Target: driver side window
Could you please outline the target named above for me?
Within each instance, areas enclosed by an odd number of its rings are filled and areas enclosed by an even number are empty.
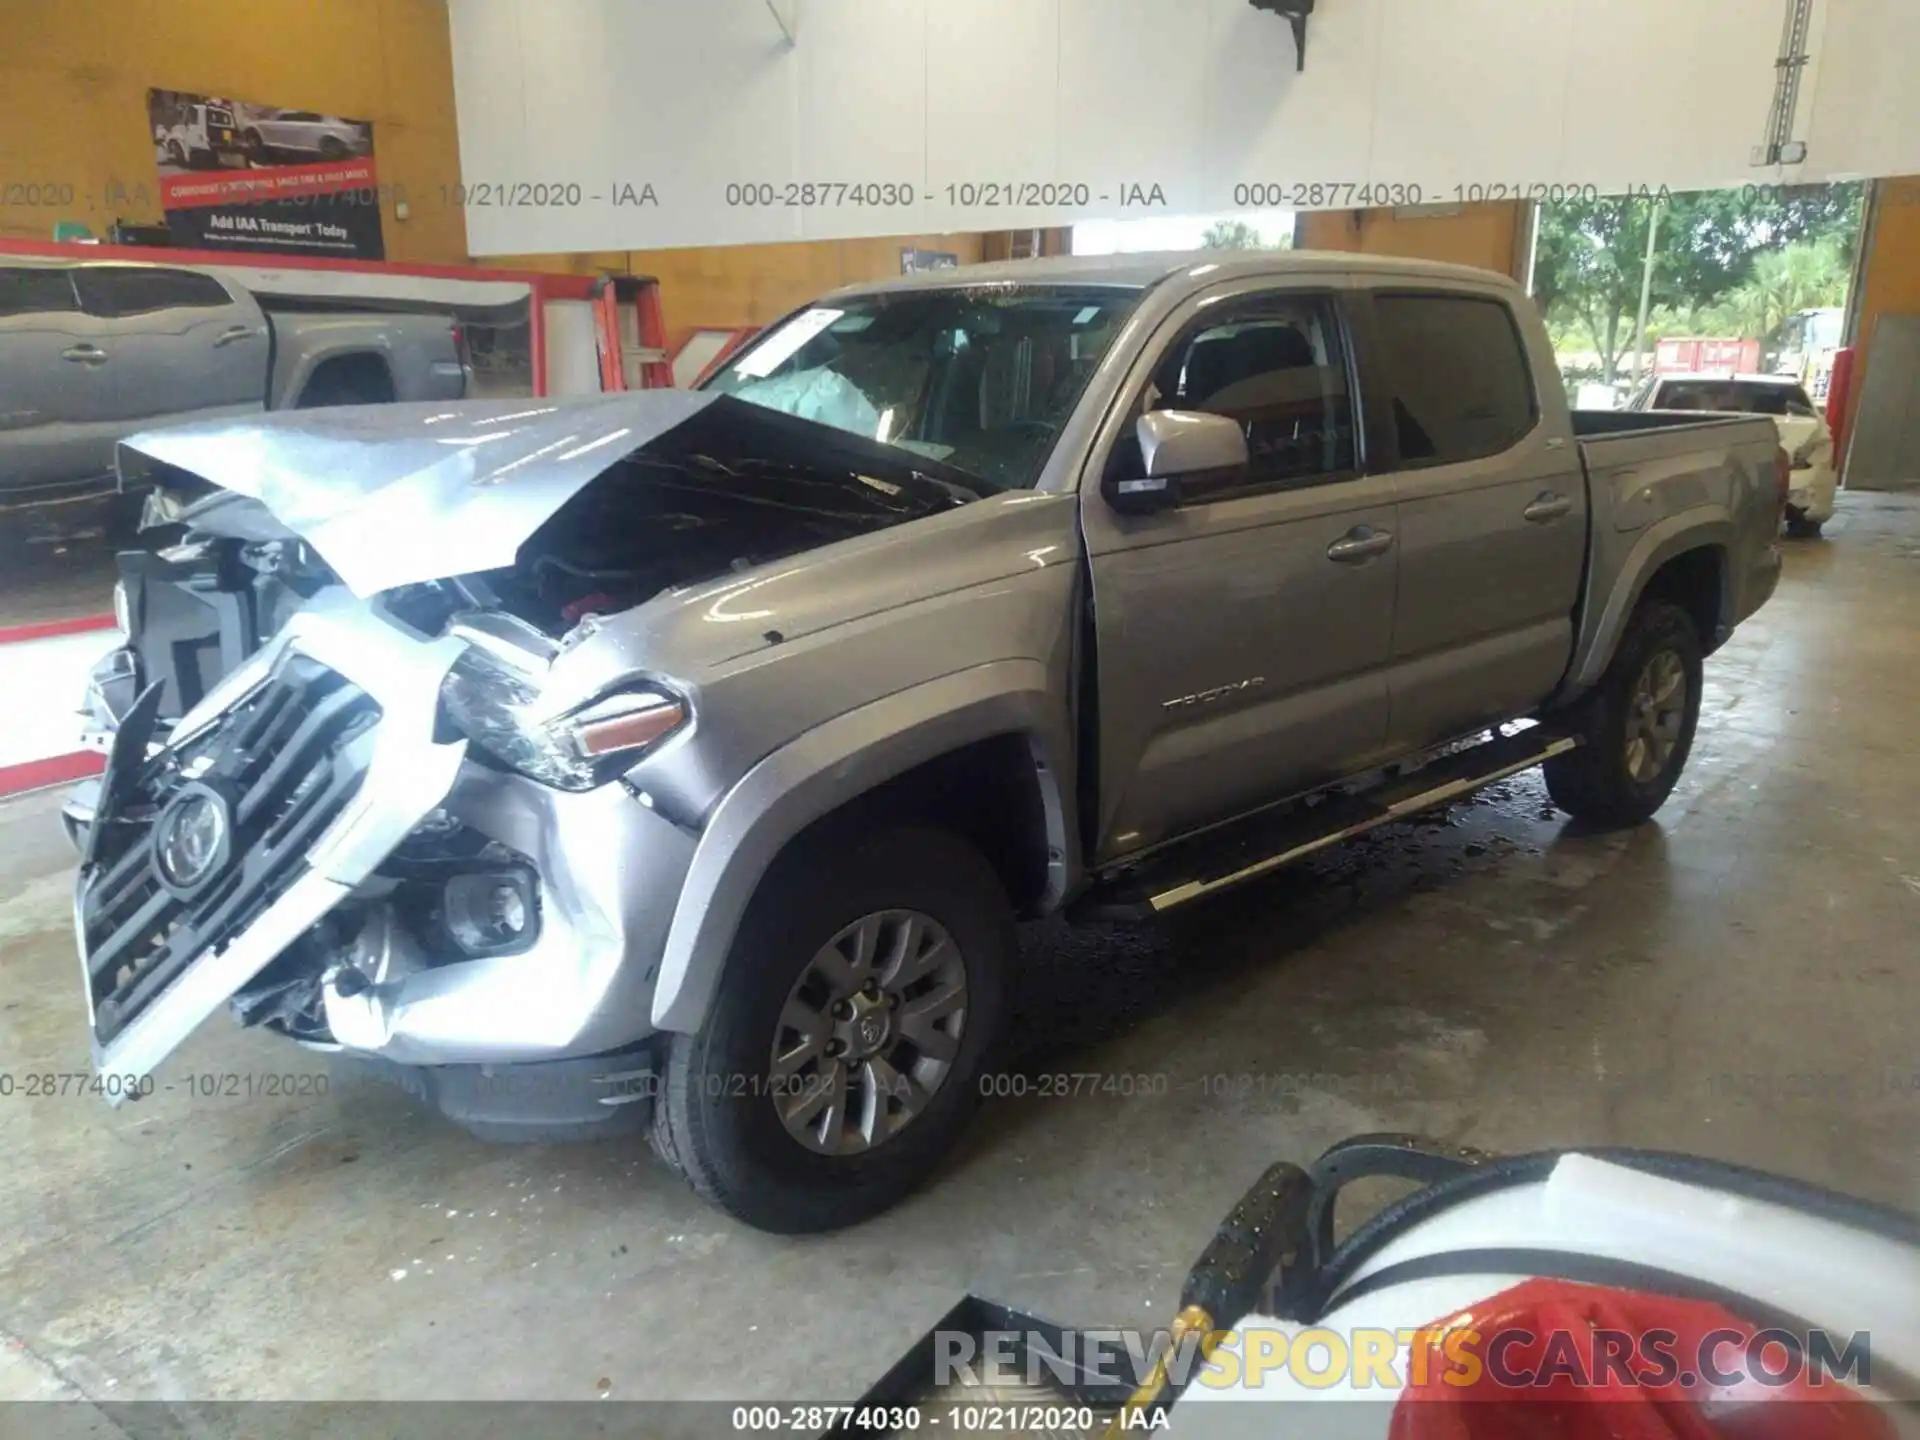
[[[1356,467],[1354,412],[1344,348],[1332,299],[1323,296],[1267,295],[1214,307],[1171,345],[1143,395],[1139,412],[1168,409],[1221,414],[1239,423],[1247,439],[1250,459],[1249,485],[1307,486],[1352,473]]]

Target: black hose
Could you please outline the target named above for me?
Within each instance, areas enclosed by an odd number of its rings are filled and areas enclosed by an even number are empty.
[[[1306,1320],[1322,1317],[1342,1287],[1365,1261],[1405,1231],[1464,1201],[1544,1179],[1563,1156],[1578,1154],[1679,1182],[1724,1191],[1802,1212],[1920,1249],[1920,1219],[1909,1213],[1768,1172],[1685,1154],[1620,1147],[1599,1147],[1549,1151],[1486,1160],[1454,1178],[1435,1183],[1385,1207],[1349,1235],[1310,1279]]]

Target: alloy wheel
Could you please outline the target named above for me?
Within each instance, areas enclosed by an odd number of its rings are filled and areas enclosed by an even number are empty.
[[[812,1152],[845,1156],[882,1144],[914,1120],[946,1081],[956,1059],[968,1013],[966,964],[956,943],[938,920],[914,910],[886,910],[865,915],[842,929],[815,953],[793,985],[776,1024],[769,1065],[770,1097],[788,1134]]]
[[[1678,744],[1684,727],[1688,700],[1688,682],[1682,658],[1672,650],[1660,650],[1650,657],[1642,669],[1629,698],[1625,727],[1625,759],[1629,775],[1638,785],[1652,783],[1664,773]]]

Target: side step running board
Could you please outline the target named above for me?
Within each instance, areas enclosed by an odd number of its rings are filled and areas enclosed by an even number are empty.
[[[1314,803],[1261,814],[1220,828],[1113,875],[1074,906],[1075,914],[1119,918],[1158,914],[1272,872],[1323,849],[1449,801],[1537,765],[1580,744],[1579,739],[1540,724],[1512,735],[1491,739],[1447,755],[1410,773],[1358,794],[1336,794]]]

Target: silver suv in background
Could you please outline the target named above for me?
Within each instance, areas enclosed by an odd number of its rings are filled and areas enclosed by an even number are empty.
[[[178,580],[285,616],[179,715],[168,633],[135,620],[129,685],[103,782],[84,821],[76,909],[95,1062],[110,1097],[141,1094],[153,1069],[223,1000],[238,1019],[388,1076],[477,1130],[542,1134],[643,1128],[704,1197],[756,1226],[792,1232],[848,1224],[894,1203],[934,1170],[977,1106],[1014,979],[1017,917],[1163,913],[1535,764],[1560,807],[1602,826],[1646,820],[1679,779],[1700,713],[1703,659],[1772,594],[1788,463],[1767,418],[1570,414],[1536,307],[1507,279],[1452,267],[1300,252],[1059,260],[958,269],[838,292],[772,326],[701,390],[290,415],[135,436],[124,463],[187,498]]]
[[[267,312],[248,289],[215,271],[160,264],[109,262],[0,263],[0,519],[31,533],[70,534],[101,524],[103,504],[114,496],[114,447],[135,430],[182,421],[243,417],[274,409],[393,401],[458,399],[466,393],[468,376],[455,322],[445,315],[333,310]]]

